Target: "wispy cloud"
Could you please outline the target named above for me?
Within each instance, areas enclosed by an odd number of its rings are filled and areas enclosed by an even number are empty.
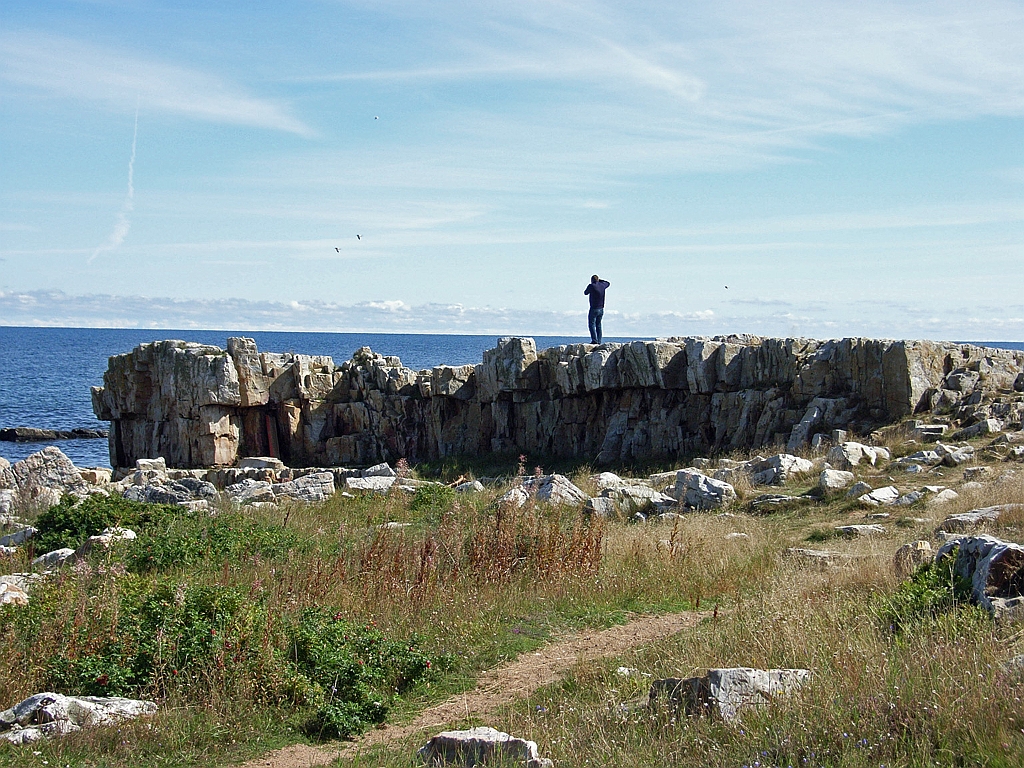
[[[89,264],[95,260],[99,254],[111,251],[119,247],[127,236],[131,226],[130,215],[134,208],[134,167],[136,156],[138,129],[138,106],[135,114],[133,136],[128,168],[127,192],[113,229],[106,242],[99,246],[88,260]]]
[[[102,49],[69,38],[37,32],[11,32],[0,35],[0,80],[67,98],[104,102],[121,109],[136,102],[147,111],[172,113],[203,121],[249,126],[288,132],[306,137],[314,135],[312,129],[291,114],[286,107],[272,101],[247,95],[241,88],[220,78],[192,69]]]

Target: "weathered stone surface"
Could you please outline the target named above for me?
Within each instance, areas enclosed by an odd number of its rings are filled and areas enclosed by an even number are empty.
[[[844,470],[848,470],[864,461],[874,466],[881,461],[887,461],[890,457],[888,452],[885,448],[874,447],[851,441],[837,445],[828,452],[826,459],[829,464]]]
[[[602,518],[616,518],[619,514],[619,504],[615,499],[603,496],[590,498],[585,502],[584,511]]]
[[[522,487],[538,501],[552,504],[565,505],[575,505],[584,504],[588,498],[586,494],[576,486],[565,476],[558,474],[553,474],[529,479],[523,482]]]
[[[259,481],[246,478],[240,482],[227,487],[225,491],[231,501],[241,505],[257,502],[273,501],[275,497],[272,484],[266,481]]]
[[[354,477],[346,478],[345,483],[346,487],[350,490],[367,491],[381,493],[386,493],[394,484],[397,479],[393,477],[377,476],[371,476],[369,477]]]
[[[971,583],[973,600],[997,615],[1011,610],[1018,614],[1024,605],[1024,597],[1020,594],[1024,583],[1024,547],[986,535],[951,538],[938,550],[935,559],[937,563],[955,554],[954,570]]]
[[[37,569],[48,570],[58,568],[75,555],[75,550],[72,548],[61,548],[41,555],[32,561],[32,567]]]
[[[885,535],[886,531],[883,525],[875,524],[850,524],[852,525],[836,526],[835,530],[840,534],[851,537]]]
[[[105,551],[117,545],[133,541],[138,537],[134,530],[118,527],[108,527],[99,534],[91,536],[74,551],[72,556],[74,560],[79,560],[96,551]]]
[[[158,705],[149,701],[112,697],[73,697],[47,692],[34,695],[0,713],[0,737],[16,745],[28,744],[53,736],[62,736],[85,728],[111,725],[155,713]]]
[[[87,492],[87,485],[78,470],[67,456],[55,446],[48,446],[12,465],[7,469],[0,471],[0,485],[14,492],[14,505],[21,507],[47,507],[59,501],[62,494],[67,493],[84,496]]]
[[[29,595],[25,590],[16,585],[4,582],[0,584],[0,606],[9,605],[14,605],[23,606],[28,604],[29,600]]]
[[[677,472],[676,489],[676,498],[686,506],[696,509],[711,509],[724,506],[737,498],[736,490],[728,483],[710,478],[695,470],[684,469]]]
[[[457,485],[454,489],[455,492],[460,494],[471,493],[479,493],[485,491],[485,487],[479,480],[473,480]]]
[[[939,529],[951,533],[963,533],[977,530],[987,524],[996,522],[1002,514],[1014,510],[1019,509],[1023,506],[1015,503],[1006,505],[999,505],[976,509],[968,512],[949,516],[940,524]]]
[[[935,554],[927,540],[918,540],[904,545],[897,549],[894,558],[894,567],[897,574],[902,577],[909,576],[918,566],[932,561]]]
[[[649,694],[649,706],[656,706],[662,698],[667,698],[670,703],[684,708],[687,715],[713,714],[730,723],[738,722],[744,709],[763,706],[794,693],[810,679],[811,673],[805,669],[774,669],[764,670],[739,667],[735,668],[711,669],[705,676],[682,679],[670,678],[653,681]]]
[[[176,467],[229,465],[246,456],[275,456],[292,466],[363,465],[406,458],[411,461],[503,451],[533,455],[589,457],[596,462],[621,462],[758,448],[784,439],[802,445],[811,433],[865,432],[916,411],[989,402],[1024,373],[1024,353],[945,343],[856,339],[825,341],[726,336],[682,338],[624,344],[568,345],[538,352],[532,339],[504,338],[475,366],[441,366],[417,373],[364,347],[337,367],[330,358],[258,352],[250,340],[230,339],[228,354],[214,347],[174,341],[155,342],[111,358],[102,388],[93,393],[98,416],[111,420],[111,462],[118,467],[130,466],[136,458],[162,454]],[[1003,419],[1010,406],[993,404],[989,417]]]
[[[38,532],[37,529],[31,526],[22,526],[11,532],[0,537],[0,546],[14,547],[22,545],[34,536]]]
[[[433,737],[419,751],[420,758],[429,766],[455,766],[459,768],[469,768],[493,763],[524,766],[528,768],[552,768],[552,761],[539,756],[536,742],[514,737],[492,728],[480,726],[465,730],[445,731]]]
[[[855,480],[855,475],[847,471],[831,469],[826,469],[821,472],[818,481],[818,488],[825,492],[831,493],[849,487]]]
[[[275,498],[287,498],[309,503],[324,501],[334,495],[335,491],[334,475],[329,472],[317,472],[296,479],[292,481],[272,485],[271,489]],[[393,483],[395,478],[389,478]]]
[[[888,486],[873,490],[858,497],[858,500],[871,506],[888,505],[896,503],[901,495],[898,489],[894,486]]]
[[[935,494],[930,500],[930,504],[943,504],[956,499],[959,498],[959,494],[955,491],[951,489],[945,489],[935,493]]]
[[[751,468],[752,472],[751,481],[756,485],[776,485],[785,483],[793,476],[810,472],[813,468],[813,462],[790,454],[777,454],[754,464]]]
[[[110,468],[98,467],[90,468],[79,468],[80,475],[85,482],[91,485],[98,486],[110,483],[112,474]]]
[[[287,467],[279,458],[269,457],[248,457],[238,460],[238,466],[241,469],[263,469],[282,470]]]

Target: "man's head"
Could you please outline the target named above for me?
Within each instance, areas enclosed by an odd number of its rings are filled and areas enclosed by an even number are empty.
[[[591,283],[595,283],[599,281],[600,277],[596,274],[593,274],[591,278]]]

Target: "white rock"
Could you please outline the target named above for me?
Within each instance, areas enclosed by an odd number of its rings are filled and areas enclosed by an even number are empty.
[[[158,708],[154,702],[114,697],[74,697],[48,692],[34,695],[0,713],[0,737],[16,745],[35,742],[47,737],[65,735],[85,728],[111,725],[155,713]]]
[[[849,486],[855,481],[855,475],[851,472],[840,470],[830,469],[826,469],[821,472],[818,481],[818,486],[822,491],[830,492],[840,490]]]
[[[23,606],[28,604],[29,600],[29,596],[27,592],[21,588],[13,584],[7,583],[0,583],[0,606],[5,605],[16,605]]]
[[[136,470],[141,471],[151,471],[166,472],[167,468],[166,461],[162,456],[157,458],[143,459],[136,459]]]
[[[859,497],[858,500],[866,504],[873,506],[894,504],[900,497],[900,491],[894,486],[888,486],[873,490]]]
[[[450,765],[468,768],[494,762],[511,765],[519,765],[528,768],[552,768],[552,761],[539,757],[536,742],[513,737],[508,734],[489,727],[476,727],[467,730],[445,731],[433,737],[419,751],[419,755],[428,766]]]
[[[709,509],[721,507],[736,499],[737,495],[733,486],[725,482],[710,478],[694,469],[684,469],[677,472],[676,489],[676,498],[689,507],[697,509]]]
[[[611,472],[603,472],[596,475],[592,476],[591,480],[593,480],[599,488],[603,490],[605,489],[616,488],[624,483],[621,477]]]
[[[362,471],[362,475],[364,478],[373,477],[384,477],[393,478],[397,477],[397,473],[386,463],[381,463],[368,468]]]
[[[955,491],[951,489],[945,489],[937,493],[929,500],[931,504],[943,504],[953,500],[959,497],[959,494]]]
[[[35,558],[32,562],[33,568],[41,568],[45,570],[58,568],[67,560],[75,555],[76,550],[72,548],[61,548],[44,554]]]
[[[239,469],[270,469],[279,471],[285,469],[286,465],[281,459],[272,457],[246,457],[239,460],[238,465]]]
[[[805,669],[778,669],[727,668],[723,669],[710,669],[706,675],[687,679],[671,678],[653,681],[649,695],[649,702],[652,707],[665,695],[674,704],[684,706],[687,714],[692,716],[707,713],[719,716],[728,723],[734,723],[738,721],[743,710],[764,705],[794,693],[810,679],[811,673]]]
[[[460,494],[469,493],[479,493],[484,491],[485,489],[484,485],[479,480],[474,480],[459,484],[454,489],[455,492]]]
[[[835,530],[842,535],[847,536],[863,536],[884,535],[887,531],[882,525],[874,524],[866,524],[864,525],[852,525],[836,526]]]
[[[308,503],[324,501],[330,498],[335,492],[334,475],[330,472],[325,471],[308,474],[289,482],[273,484],[271,489],[275,498],[287,498]],[[388,478],[394,483],[394,477]]]
[[[827,460],[831,465],[848,470],[864,461],[874,466],[880,462],[889,460],[890,454],[886,448],[874,447],[855,442],[845,442],[833,447],[827,454]]]
[[[553,504],[570,505],[577,505],[585,503],[588,497],[565,476],[557,474],[532,478],[523,482],[523,489],[530,493],[539,501]]]
[[[0,537],[0,546],[14,547],[22,545],[33,537],[38,532],[37,529],[31,526],[24,526],[11,533]]]
[[[813,468],[813,462],[790,454],[776,454],[753,465],[751,481],[756,485],[776,485],[785,483],[793,476],[810,472]]]
[[[246,478],[237,483],[227,486],[225,492],[233,503],[242,505],[259,501],[273,501],[275,497],[271,482],[262,481]]]
[[[354,490],[367,492],[386,493],[394,484],[396,480],[396,476],[368,476],[366,477],[350,477],[345,479],[346,487],[350,490]]]

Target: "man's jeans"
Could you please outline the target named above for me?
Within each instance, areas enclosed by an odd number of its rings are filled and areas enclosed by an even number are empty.
[[[591,342],[599,345],[602,341],[602,320],[604,308],[591,308],[589,312],[588,321],[591,338]]]

